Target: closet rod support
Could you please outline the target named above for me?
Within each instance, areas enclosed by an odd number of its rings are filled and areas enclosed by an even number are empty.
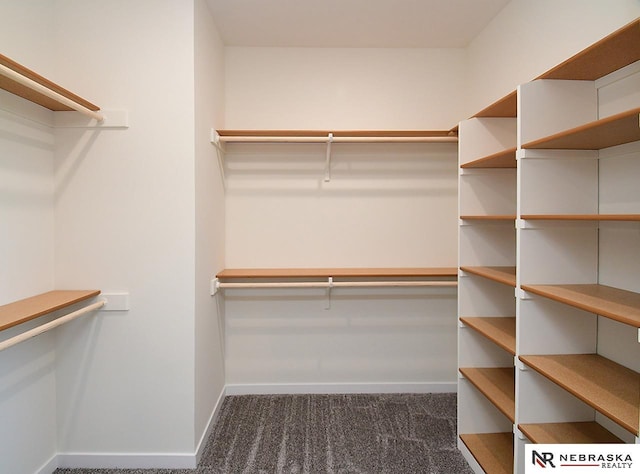
[[[326,152],[325,173],[324,182],[330,182],[331,178],[331,146],[334,138],[333,133],[329,133],[328,136],[327,147]]]
[[[104,122],[105,116],[90,109],[44,86],[33,80],[28,78],[8,67],[0,64],[0,74],[11,79],[16,82],[37,92],[49,98],[57,101],[76,111],[88,116],[100,122]]]

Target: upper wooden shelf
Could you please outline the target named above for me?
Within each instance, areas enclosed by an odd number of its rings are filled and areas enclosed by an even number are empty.
[[[522,285],[523,290],[581,309],[588,311],[631,326],[640,328],[640,294],[603,285],[593,284],[574,284],[570,285]]]
[[[597,354],[572,354],[570,355],[538,355],[520,356],[519,359],[527,365],[617,423],[636,436],[638,436],[640,399],[640,374]]]
[[[469,450],[478,463],[487,474],[513,474],[514,458],[513,433],[509,432],[504,433],[461,434],[460,438]]]
[[[500,367],[498,368],[460,368],[460,373],[466,378],[501,412],[513,423],[515,420],[515,376],[513,367]]]
[[[640,140],[640,132],[639,121],[640,107],[595,121],[546,137],[526,143],[521,147],[527,149],[566,149],[597,150]]]
[[[623,441],[599,424],[595,422],[568,422],[566,423],[555,423],[523,424],[517,425],[521,432],[532,442],[538,444],[584,444],[607,443],[623,443]]]
[[[461,215],[459,219],[466,220],[470,220],[491,221],[515,221],[517,215],[513,214],[508,215]]]
[[[515,287],[516,285],[516,267],[506,266],[462,266],[459,268],[463,271],[479,276],[504,284]]]
[[[513,118],[517,117],[517,91],[513,91],[490,105],[473,116],[472,118],[486,118],[490,117],[505,118]]]
[[[640,19],[637,19],[590,46],[538,77],[540,79],[585,80],[594,81],[628,65],[640,60]]]
[[[99,107],[45,78],[0,53],[0,64],[41,85],[93,111],[99,111]],[[21,84],[12,79],[0,74],[0,88],[19,96],[53,111],[70,111],[75,110],[59,102]]]
[[[457,133],[451,130],[217,130],[220,141],[227,142],[255,142],[259,143],[268,142],[284,143],[291,142],[303,143],[308,142],[318,142],[325,143],[329,141],[329,134],[331,134],[333,142],[370,142],[374,143],[403,142],[450,142],[454,143],[458,141]]]
[[[327,278],[331,277],[338,278],[342,277],[347,278],[378,278],[441,277],[457,277],[457,269],[453,267],[424,267],[420,268],[254,268],[224,269],[215,276],[220,279],[280,278]]]
[[[511,148],[495,153],[461,165],[460,167],[464,169],[479,168],[517,168],[516,153],[516,147]]]
[[[460,321],[478,332],[512,355],[516,354],[516,317],[460,317]]]
[[[0,307],[0,331],[10,328],[52,312],[59,310],[77,303],[94,297],[100,294],[100,290],[55,290],[35,296],[4,305]]]
[[[541,214],[539,215],[527,214],[520,217],[525,220],[542,220],[581,221],[627,221],[631,222],[636,221],[640,221],[640,214]]]

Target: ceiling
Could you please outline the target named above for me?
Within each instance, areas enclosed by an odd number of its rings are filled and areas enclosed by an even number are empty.
[[[442,48],[461,48],[466,46],[498,13],[511,0],[207,0],[215,22],[226,46],[321,47]]]

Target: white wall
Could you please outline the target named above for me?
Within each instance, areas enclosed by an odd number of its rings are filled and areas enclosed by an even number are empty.
[[[195,198],[196,245],[195,252],[195,437],[197,444],[202,440],[209,420],[221,397],[225,384],[222,339],[223,305],[218,305],[218,300],[210,295],[209,281],[224,265],[224,211],[224,189],[215,149],[210,142],[210,128],[222,128],[224,116],[224,48],[204,0],[196,0],[195,5]]]
[[[461,91],[464,84],[464,51],[460,49],[378,49],[320,48],[249,48],[229,47],[227,51],[226,128],[289,129],[449,129],[456,124],[463,109]]]
[[[53,172],[54,138],[50,128],[44,124],[51,122],[51,113],[1,90],[0,92],[0,305],[50,290],[54,284],[54,259]],[[56,455],[55,337],[48,334],[0,353],[0,472],[33,473]],[[51,72],[53,47],[47,40],[50,36],[49,20],[53,10],[51,2],[45,0],[29,2],[0,2],[0,16],[3,20],[0,30],[0,42],[3,46],[2,53],[26,65],[41,65],[44,70]],[[16,334],[20,329],[10,329],[0,335],[3,340]],[[28,323],[22,326],[28,328],[33,325]]]
[[[226,267],[377,267],[456,266],[457,150],[455,144],[364,145],[338,144],[332,147],[332,181],[324,183],[325,145],[229,145],[227,149],[226,240]],[[323,292],[226,292],[226,329],[227,383],[232,385],[295,384],[328,384],[372,384],[360,389],[396,384],[455,383],[455,291],[361,291],[333,291],[330,310]],[[462,108],[459,91],[463,84],[464,54],[462,50],[322,49],[294,48],[227,48],[226,128],[311,129],[447,129],[455,124]]]
[[[467,93],[463,118],[470,116],[512,91],[520,84],[531,80],[612,32],[640,16],[640,3],[636,0],[615,0],[611,1],[595,0],[512,0],[473,41],[468,48],[468,69],[465,75],[467,80],[465,89]]]

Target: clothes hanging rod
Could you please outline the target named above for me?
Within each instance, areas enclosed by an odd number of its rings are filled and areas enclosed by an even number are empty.
[[[94,303],[39,326],[1,342],[0,343],[0,351],[2,351],[27,340],[73,320],[85,314],[103,307],[106,303],[105,299]]]
[[[256,136],[244,135],[246,136],[228,136],[221,135],[218,140],[225,143],[327,143],[331,141],[333,143],[458,143],[458,136],[334,136],[330,140],[329,136],[282,136],[278,135],[268,136],[264,135]]]
[[[0,74],[11,79],[15,82],[20,84],[62,104],[76,111],[92,118],[99,122],[103,122],[105,117],[101,114],[86,107],[76,102],[25,76],[2,64],[0,64]]]
[[[334,288],[341,287],[345,288],[352,287],[417,287],[456,287],[458,283],[454,280],[430,281],[364,281],[342,282],[336,282],[329,280],[330,281],[307,282],[255,282],[239,283],[217,282],[216,287],[219,289],[282,288]]]

